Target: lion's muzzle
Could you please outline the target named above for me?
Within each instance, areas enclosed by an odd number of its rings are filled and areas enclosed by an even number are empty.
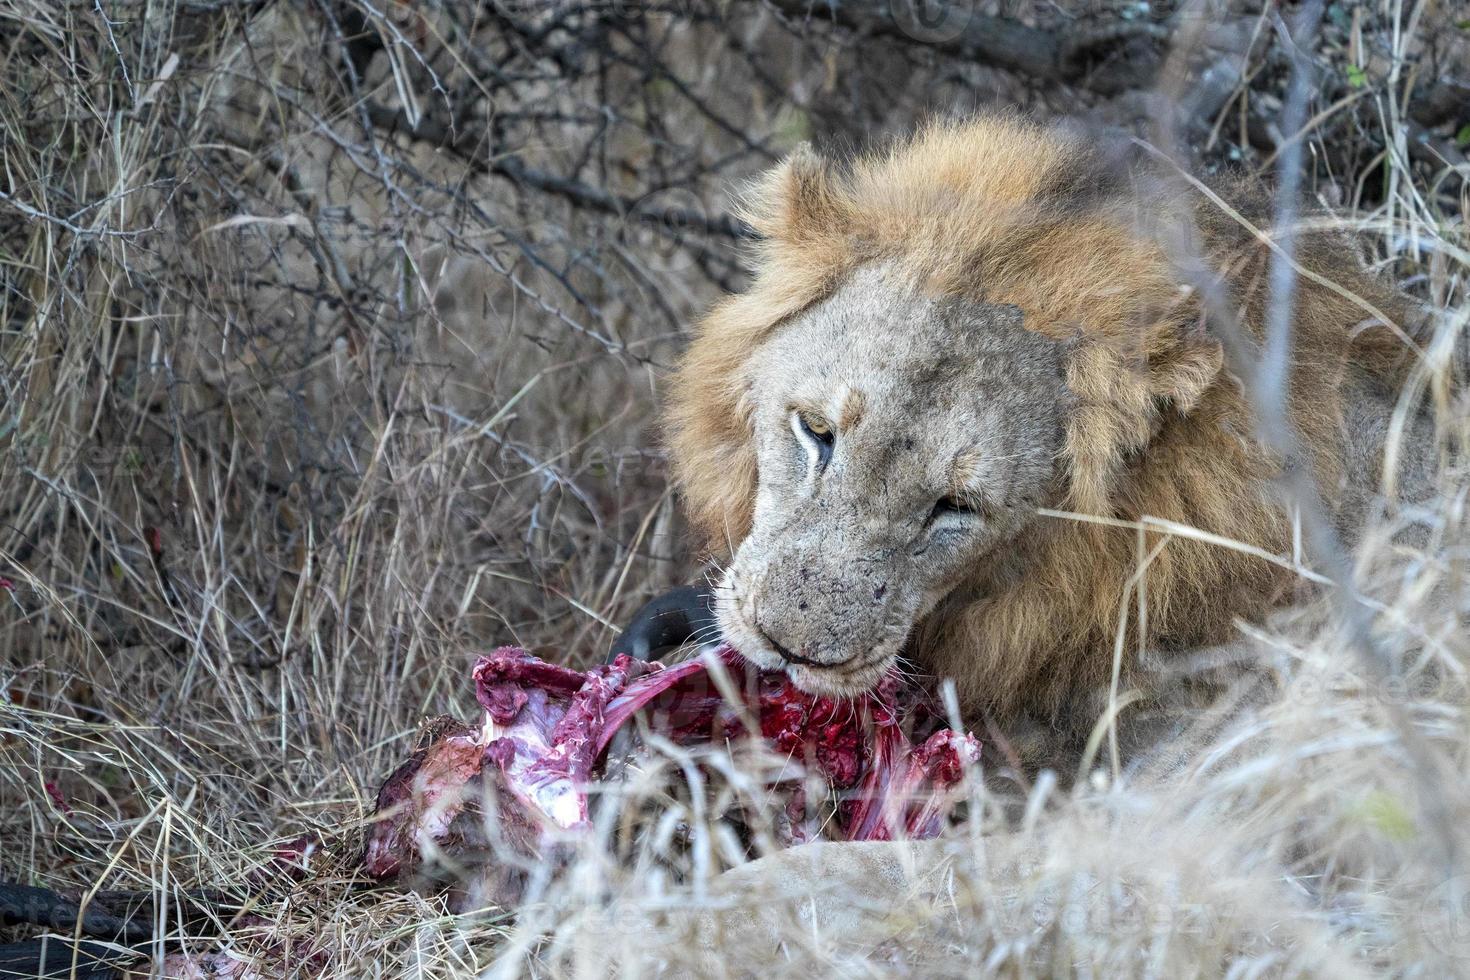
[[[765,549],[764,560],[756,561],[743,551],[732,568],[716,611],[724,637],[739,651],[765,669],[785,669],[799,685],[818,692],[847,694],[872,686],[892,662],[912,626],[917,603],[895,568],[892,551],[864,549],[849,557],[829,540],[822,542],[795,540],[783,547]]]

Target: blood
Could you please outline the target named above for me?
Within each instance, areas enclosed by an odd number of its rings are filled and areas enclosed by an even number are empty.
[[[547,663],[516,647],[502,647],[478,660],[473,671],[477,699],[485,713],[478,727],[443,718],[430,725],[416,752],[382,784],[364,853],[364,869],[375,878],[401,876],[421,871],[425,854],[484,838],[465,829],[466,817],[477,816],[496,825],[496,835],[531,856],[542,852],[550,838],[589,828],[589,795],[600,779],[608,744],[641,711],[652,730],[679,744],[717,743],[757,737],[795,762],[778,788],[785,792],[787,813],[798,814],[806,803],[802,776],[819,775],[841,800],[822,837],[861,841],[931,837],[940,834],[957,802],[967,768],[978,759],[980,748],[974,736],[944,727],[931,699],[890,675],[870,693],[844,700],[804,693],[782,673],[756,672],[727,646],[708,657],[671,666],[623,657],[583,672]],[[794,822],[789,844],[809,838]]]

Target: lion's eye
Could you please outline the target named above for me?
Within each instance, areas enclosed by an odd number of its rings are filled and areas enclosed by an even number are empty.
[[[830,423],[824,418],[800,413],[799,418],[805,432],[816,440],[831,442],[833,435]]]
[[[830,423],[824,418],[799,411],[796,415],[797,423],[802,434],[816,445],[819,465],[824,467],[830,459],[835,444],[835,433]]]
[[[971,503],[962,498],[952,495],[948,495],[939,499],[935,504],[930,514],[928,523],[932,524],[941,518],[952,515],[964,517],[970,517],[979,515],[979,509]]]

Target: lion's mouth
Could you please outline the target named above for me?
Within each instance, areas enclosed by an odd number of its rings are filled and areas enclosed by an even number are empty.
[[[753,598],[738,586],[733,572],[719,588],[714,610],[720,640],[759,670],[784,672],[804,693],[835,698],[852,698],[873,692],[886,675],[896,672],[900,643],[887,650],[888,642],[853,651],[841,660],[819,661],[806,649],[794,650],[780,642],[761,626]]]
[[[744,659],[761,670],[784,672],[798,688],[809,694],[838,698],[849,698],[872,692],[883,678],[894,669],[896,657],[893,652],[876,656],[856,654],[841,661],[824,663],[785,649],[775,642],[759,627],[747,622],[734,610],[728,621],[723,609],[716,609],[720,619],[721,639]]]

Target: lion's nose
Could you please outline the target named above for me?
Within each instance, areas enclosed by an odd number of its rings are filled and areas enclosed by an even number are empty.
[[[768,645],[784,660],[789,663],[811,666],[824,666],[815,660],[793,652],[784,645],[775,639],[765,627],[757,623],[757,630]]]

